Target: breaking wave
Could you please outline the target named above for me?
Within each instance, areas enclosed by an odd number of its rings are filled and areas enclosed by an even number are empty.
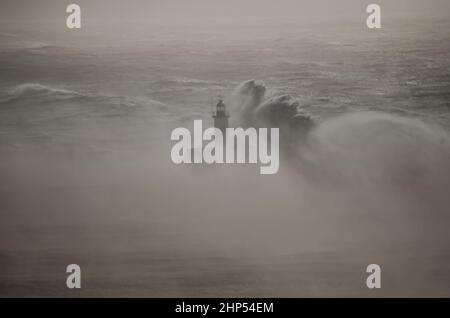
[[[105,95],[90,93],[84,93],[60,87],[45,85],[38,83],[24,83],[9,88],[3,91],[1,95],[0,102],[5,103],[22,104],[26,105],[30,104],[37,105],[44,104],[46,105],[54,102],[67,101],[75,101],[79,108],[88,105],[95,107],[108,106],[112,108],[116,106],[121,107],[133,108],[137,106],[150,106],[154,109],[160,112],[167,112],[171,109],[169,106],[156,100],[148,98],[139,98],[128,96]]]
[[[365,111],[364,112],[350,113],[322,122],[309,134],[306,146],[298,145],[298,153],[299,157],[313,166],[320,167],[321,172],[347,182],[352,181],[389,181],[394,183],[411,185],[416,182],[425,180],[437,184],[448,183],[447,178],[450,172],[450,137],[447,131],[436,125],[428,123],[416,118],[403,117],[388,113]]]
[[[427,122],[418,118],[397,115],[392,113],[371,111],[362,111],[344,114],[333,118],[319,120],[306,112],[294,97],[287,95],[274,96],[270,98],[265,98],[266,88],[262,81],[249,80],[242,83],[234,90],[231,100],[231,107],[239,114],[234,124],[244,126],[267,127],[280,127],[280,145],[285,145],[284,149],[289,149],[288,157],[295,157],[291,162],[298,164],[298,168],[308,176],[318,177],[327,181],[358,183],[388,182],[400,185],[415,183],[432,182],[439,187],[449,186],[446,176],[450,175],[450,136],[448,131],[436,124]]]
[[[6,99],[3,101],[13,101],[25,98],[37,98],[41,97],[60,98],[69,98],[81,96],[81,94],[74,91],[64,89],[40,84],[38,83],[24,83],[11,88],[6,91]]]
[[[239,85],[233,92],[231,96],[231,107],[234,112],[239,113],[233,124],[242,127],[266,127],[268,128],[275,127],[280,129],[281,137],[287,140],[294,138],[303,138],[306,134],[315,124],[314,118],[303,109],[297,99],[289,95],[275,95],[266,99],[266,86],[262,81],[254,80],[248,80]]]

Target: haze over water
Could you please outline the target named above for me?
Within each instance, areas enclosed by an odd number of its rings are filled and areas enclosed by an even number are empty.
[[[365,18],[348,1],[334,20],[330,12],[320,15],[320,6],[310,6],[312,17],[303,12],[300,20],[286,8],[270,16],[272,5],[263,1],[261,12],[250,2],[240,7],[224,6],[225,12],[235,12],[236,22],[220,16],[219,3],[201,10],[203,2],[199,1],[184,15],[156,2],[148,14],[155,19],[147,22],[145,13],[138,14],[140,1],[133,2],[131,11],[138,18],[121,20],[117,3],[103,20],[99,7],[86,5],[86,23],[79,32],[64,29],[64,19],[54,15],[60,5],[45,1],[48,10],[23,10],[25,1],[8,8],[21,19],[3,18],[0,35],[0,285],[0,296],[221,296],[225,297],[254,296],[373,296],[365,286],[365,266],[375,262],[383,267],[383,287],[376,296],[449,296],[450,255],[448,241],[449,211],[450,107],[450,24],[444,2],[431,2],[429,12],[411,1],[412,10],[401,11],[401,4],[383,17],[383,29],[374,31],[365,28]],[[278,175],[261,177],[256,166],[175,166],[170,159],[170,133],[174,127],[191,127],[196,118],[212,124],[211,110],[217,96],[223,94],[234,124],[240,121],[239,101],[253,98],[254,92],[234,89],[249,78],[265,82],[267,99],[286,94],[296,101],[317,124],[307,137],[287,141],[296,150],[283,155]],[[73,262],[82,266],[83,288],[76,292],[65,289],[65,267]],[[204,22],[194,19],[203,12],[209,17]],[[42,20],[26,21],[36,11]]]

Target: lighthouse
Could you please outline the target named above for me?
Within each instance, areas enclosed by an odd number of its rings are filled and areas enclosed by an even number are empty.
[[[226,129],[227,127],[228,129],[228,123],[229,115],[227,111],[226,110],[225,105],[221,97],[219,100],[216,106],[216,110],[214,111],[213,112],[214,123],[214,127],[220,129],[224,135],[225,137]]]

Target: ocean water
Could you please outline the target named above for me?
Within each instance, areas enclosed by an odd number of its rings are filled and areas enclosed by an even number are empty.
[[[374,296],[365,286],[365,266],[375,262],[383,267],[383,288],[375,296],[449,296],[450,256],[449,242],[450,102],[450,24],[447,20],[390,22],[381,31],[371,32],[359,25],[266,25],[204,28],[198,27],[135,26],[126,31],[91,27],[75,35],[69,31],[21,26],[3,26],[0,39],[0,296],[114,296],[193,297],[284,296],[288,297],[331,296]],[[252,99],[254,92],[235,90],[242,82],[253,79],[265,82],[265,100],[287,94],[315,121],[315,128],[304,138],[293,139],[294,151],[282,155],[280,174],[261,177],[252,166],[202,167],[174,166],[170,159],[170,133],[174,127],[190,126],[195,118],[211,123],[211,111],[218,95],[224,96],[234,124],[240,120],[236,94]],[[65,267],[73,262],[82,265],[83,289],[70,292],[65,286]]]

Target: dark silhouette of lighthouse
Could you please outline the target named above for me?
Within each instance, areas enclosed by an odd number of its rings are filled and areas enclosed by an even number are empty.
[[[228,124],[229,114],[226,110],[224,102],[223,102],[222,98],[219,98],[219,100],[216,106],[216,110],[214,111],[213,112],[214,123],[214,127],[217,128],[221,130],[224,136],[226,132],[226,128],[228,128]]]

